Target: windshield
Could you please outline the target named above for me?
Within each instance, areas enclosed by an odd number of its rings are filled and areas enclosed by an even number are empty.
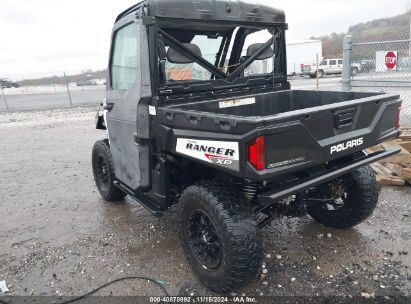
[[[177,83],[184,83],[188,85],[195,82],[211,82],[218,80],[230,83],[240,78],[247,78],[258,76],[269,75],[272,83],[275,75],[285,75],[284,65],[285,59],[282,50],[284,46],[283,31],[280,27],[264,28],[236,27],[227,29],[225,25],[224,30],[219,31],[160,28],[158,30],[158,62],[160,79],[159,83],[167,86]]]

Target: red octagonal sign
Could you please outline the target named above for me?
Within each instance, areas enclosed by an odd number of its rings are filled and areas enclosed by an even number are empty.
[[[386,53],[385,60],[385,64],[388,70],[395,70],[397,66],[397,56],[396,52],[390,51]]]

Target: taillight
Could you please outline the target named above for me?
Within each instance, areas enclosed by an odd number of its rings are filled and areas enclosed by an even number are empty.
[[[397,117],[397,119],[396,128],[399,129],[401,128],[400,119],[401,112],[402,106],[401,102],[398,108]]]
[[[261,171],[265,169],[265,142],[264,137],[260,136],[255,139],[255,140],[248,144],[247,153],[247,159],[248,161],[256,170]]]

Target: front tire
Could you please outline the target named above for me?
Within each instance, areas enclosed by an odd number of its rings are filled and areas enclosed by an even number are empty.
[[[217,293],[227,293],[238,290],[253,280],[259,271],[263,254],[261,233],[257,223],[253,218],[252,210],[244,202],[243,197],[228,186],[223,186],[213,182],[201,182],[187,188],[183,193],[180,199],[179,206],[180,219],[179,224],[179,234],[183,251],[193,271],[206,286]]]
[[[318,78],[323,78],[325,74],[323,70],[318,70],[316,73],[318,74]]]
[[[331,203],[331,206],[329,201],[326,203],[317,203],[307,207],[308,214],[318,222],[328,227],[340,229],[350,228],[359,224],[368,218],[373,212],[377,206],[379,194],[375,175],[369,166],[358,169],[340,178],[339,183],[344,187],[339,202]]]
[[[107,140],[98,141],[94,144],[92,155],[92,163],[93,173],[96,185],[98,190],[103,198],[107,201],[119,201],[123,199],[127,195],[114,184],[115,178],[114,167],[112,157],[108,140]]]

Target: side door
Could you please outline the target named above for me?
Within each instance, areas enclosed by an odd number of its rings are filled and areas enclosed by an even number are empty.
[[[324,74],[328,74],[328,60],[325,59],[321,61],[319,66],[319,70],[323,70],[324,72]]]
[[[328,64],[329,74],[334,74],[338,73],[338,67],[337,60],[335,59],[330,59],[329,61],[328,59]]]
[[[106,107],[107,108],[106,121],[116,177],[122,184],[135,191],[139,189],[143,184],[147,182],[141,173],[142,169],[139,163],[144,162],[146,166],[148,162],[146,159],[141,159],[141,148],[136,142],[135,138],[137,134],[137,130],[138,104],[141,98],[142,79],[141,64],[141,46],[142,44],[140,40],[143,26],[140,20],[133,14],[118,22],[114,27],[111,46],[109,67],[108,71]],[[147,122],[146,129],[149,127]]]

